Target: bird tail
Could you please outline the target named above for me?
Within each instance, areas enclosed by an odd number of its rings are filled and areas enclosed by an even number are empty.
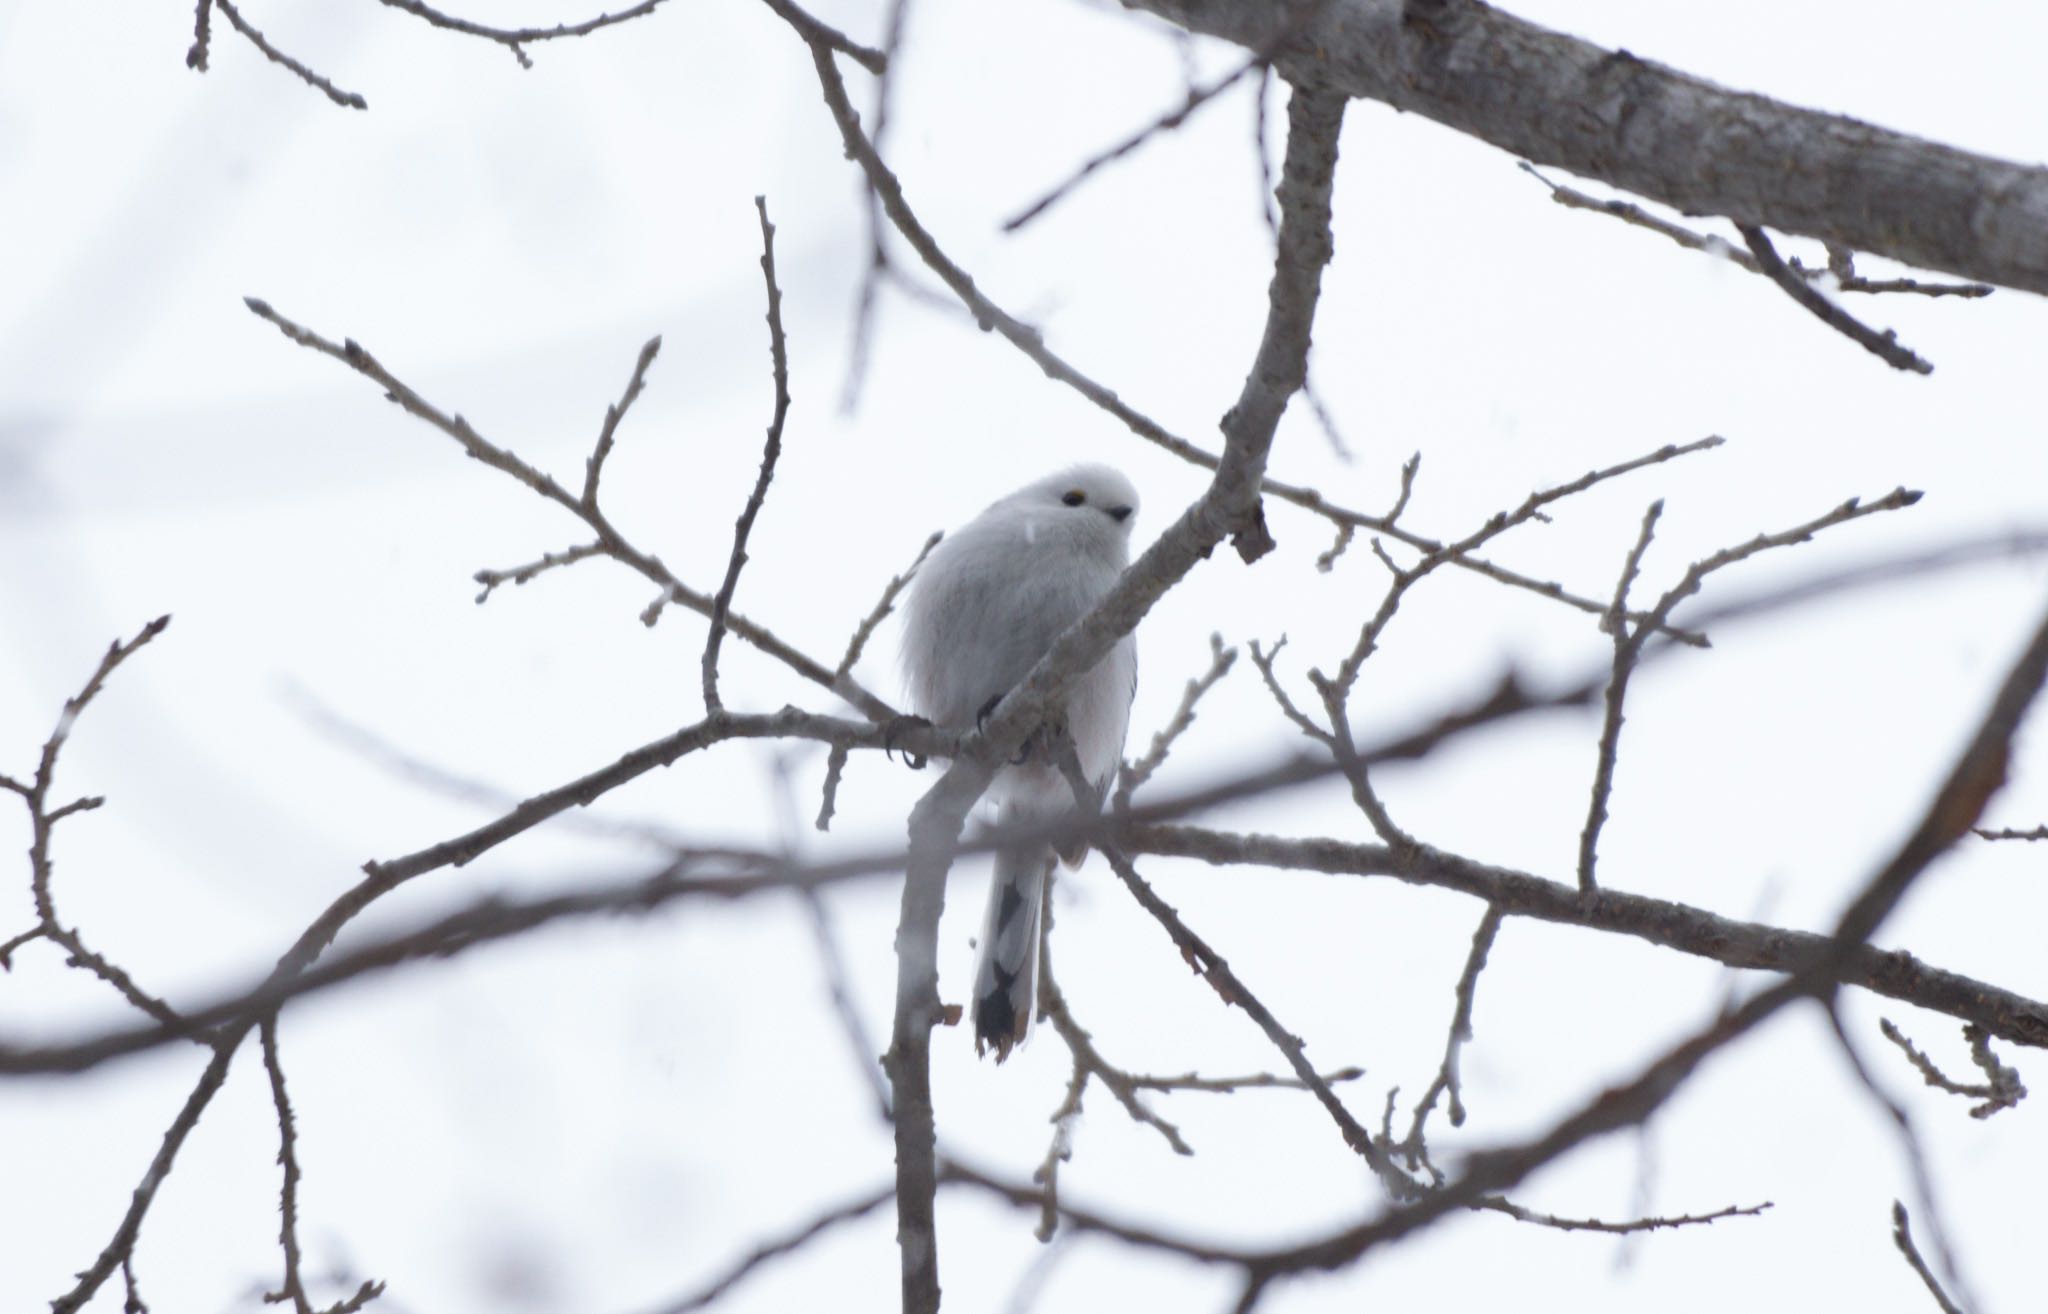
[[[1050,847],[1038,844],[998,850],[976,962],[973,1011],[978,1055],[992,1048],[999,1064],[1024,1037],[1035,1011],[1044,890],[1055,857]]]

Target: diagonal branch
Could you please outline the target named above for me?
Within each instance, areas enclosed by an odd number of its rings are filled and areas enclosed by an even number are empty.
[[[1544,28],[1477,0],[1332,0],[1274,55],[1279,74],[1421,115],[1540,165],[1553,165],[1662,203],[1681,213],[1719,215],[1983,282],[2048,293],[2048,169],[1993,159],[1865,123],[1726,88],[1676,69]],[[1230,41],[1248,51],[1265,49],[1290,20],[1293,6],[1222,0],[1132,0],[1132,5],[1191,31]]]
[[[658,558],[630,544],[601,510],[509,450],[489,442],[461,415],[443,411],[398,378],[352,339],[337,343],[291,321],[258,298],[244,298],[251,312],[271,323],[292,342],[337,360],[378,385],[388,400],[454,439],[469,457],[506,474],[540,496],[564,508],[594,531],[603,552],[661,588],[657,606],[673,601],[709,618],[714,610],[714,599],[685,585]],[[873,718],[883,721],[894,716],[893,708],[846,676],[841,676],[786,643],[765,627],[738,613],[727,613],[729,630],[810,682],[842,696]],[[651,346],[642,350],[642,360],[650,359]],[[586,467],[586,490],[593,487]]]
[[[895,230],[982,326],[1001,336],[1046,373],[1120,421],[1137,436],[1200,468],[1219,472],[1222,458],[1174,434],[1049,348],[1038,330],[1005,310],[983,292],[969,273],[948,257],[912,210],[899,180],[887,167],[848,98],[845,85],[828,52],[813,43],[813,56],[827,106],[838,126],[849,157],[859,165],[872,192]],[[1426,553],[1445,551],[1445,544],[1395,524],[1392,518],[1365,514],[1330,502],[1320,491],[1271,478],[1262,471],[1259,491],[1355,531],[1361,529],[1384,534]],[[1476,556],[1459,553],[1452,563],[1502,584],[1546,597],[1591,615],[1603,614],[1607,604],[1572,592],[1555,582],[1536,579]]]
[[[1738,227],[1760,272],[1781,288],[1788,296],[1823,322],[1865,348],[1896,369],[1927,375],[1933,372],[1932,364],[1898,343],[1894,331],[1879,332],[1868,327],[1834,303],[1818,289],[1788,267],[1762,229],[1753,225],[1741,223]]]
[[[231,0],[200,0],[198,36],[187,63],[203,72],[206,67],[206,11],[209,3],[218,8],[233,28],[253,45],[267,60],[278,65],[321,92],[338,106],[360,110],[368,109],[367,100],[359,93],[344,91],[324,76],[270,43],[263,33],[245,20]]]
[[[51,1314],[78,1314],[117,1267],[130,1261],[145,1217],[185,1141],[226,1078],[233,1055],[246,1030],[216,1043],[211,1059],[162,1138],[159,1148],[132,1194],[129,1206],[112,1238],[92,1264],[78,1274],[78,1280],[72,1289],[51,1302]]]
[[[1828,951],[1831,941],[1825,935],[1733,919],[1694,906],[1603,888],[1584,894],[1574,885],[1476,861],[1422,845],[1406,851],[1383,845],[1235,834],[1195,827],[1136,825],[1121,829],[1117,838],[1133,852],[1195,859],[1215,865],[1237,865],[1396,879],[1409,884],[1452,890],[1500,907],[1505,914],[1626,936],[1740,969],[1790,973]],[[1837,968],[1838,981],[1977,1025],[1990,1034],[2029,1047],[2048,1048],[2048,1005],[1992,984],[1929,965],[1910,953],[1865,946],[1854,948]]]
[[[896,1192],[893,1184],[849,1201],[817,1215],[801,1226],[781,1236],[763,1242],[750,1253],[691,1295],[661,1306],[661,1314],[685,1314],[710,1307],[754,1273],[769,1264],[801,1249],[832,1230],[865,1217],[891,1200]]]

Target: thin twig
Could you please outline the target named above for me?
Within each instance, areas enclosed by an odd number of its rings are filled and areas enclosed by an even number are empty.
[[[875,630],[892,611],[896,600],[943,537],[943,531],[935,531],[924,543],[911,564],[900,574],[891,577],[876,604],[857,626],[834,673],[835,678],[843,678],[849,675]]]
[[[455,17],[433,8],[418,0],[379,0],[384,4],[411,14],[436,27],[491,41],[506,47],[524,68],[531,68],[533,63],[523,47],[534,42],[583,36],[595,31],[646,16],[665,0],[647,0],[615,13],[603,13],[591,19],[571,24],[560,24],[550,28],[498,28]]]
[[[361,110],[368,109],[367,100],[360,94],[342,90],[331,81],[271,44],[259,30],[245,20],[231,0],[211,0],[234,28],[262,53],[267,60],[284,68],[309,85],[320,91],[338,106]],[[201,0],[198,34],[194,47],[188,54],[188,65],[205,71],[206,0]]]
[[[482,606],[496,589],[506,584],[520,586],[548,571],[572,565],[595,556],[607,555],[604,546],[598,542],[573,546],[558,552],[545,553],[540,559],[509,569],[480,569],[471,578],[483,586],[473,601]]]
[[[1263,1031],[1299,1079],[1325,1107],[1348,1145],[1370,1166],[1397,1198],[1413,1197],[1418,1187],[1390,1162],[1385,1151],[1351,1113],[1307,1059],[1305,1042],[1282,1025],[1266,1006],[1243,984],[1219,953],[1193,932],[1138,873],[1129,859],[1113,845],[1101,849],[1116,874],[1141,905],[1165,929],[1191,967],[1207,981],[1225,1003],[1241,1009]]]
[[[1582,831],[1578,872],[1582,890],[1592,890],[1597,840],[1607,813],[1627,689],[1647,641],[1662,628],[1680,602],[1696,593],[1708,576],[1763,552],[1804,543],[1823,530],[1876,514],[1912,507],[1923,494],[1901,487],[1871,503],[1852,498],[1828,512],[1781,532],[1763,534],[1694,562],[1677,583],[1664,593],[1642,622],[1631,628],[1626,618],[1625,596],[1662,506],[1655,503],[1645,517],[1642,534],[1625,567],[1615,601],[1604,621],[1615,641],[1613,664],[1605,695],[1605,710],[1586,825]]]
[[[1065,179],[1001,223],[1001,231],[1013,233],[1023,228],[1069,195],[1098,170],[1127,156],[1155,137],[1179,128],[1200,109],[1253,71],[1267,66],[1270,56],[1265,50],[1254,53],[1226,75],[1205,86],[1190,86],[1182,103],[1119,141],[1114,145],[1090,157]],[[1291,27],[1286,33],[1290,39],[1294,32]]]
[[[1409,1133],[1403,1144],[1411,1169],[1423,1165],[1424,1125],[1440,1094],[1448,1097],[1447,1115],[1453,1126],[1462,1126],[1466,1116],[1459,1068],[1463,1046],[1473,1038],[1472,1017],[1478,979],[1486,964],[1505,915],[1499,904],[1489,904],[1472,938],[1468,956],[1454,991],[1454,1012],[1447,1033],[1444,1055],[1437,1075],[1413,1112]]]
[[[246,1031],[215,1045],[212,1058],[164,1134],[157,1151],[132,1194],[128,1208],[107,1245],[91,1265],[79,1273],[77,1283],[67,1292],[50,1303],[52,1314],[78,1314],[119,1265],[131,1257],[145,1217],[162,1183],[168,1176],[178,1152],[225,1079],[235,1050]]]
[[[1145,755],[1136,762],[1121,767],[1114,805],[1120,808],[1127,806],[1132,793],[1149,780],[1164,763],[1174,744],[1193,724],[1197,705],[1204,696],[1230,672],[1237,655],[1237,649],[1224,646],[1221,634],[1211,633],[1211,662],[1207,671],[1187,681],[1179,707],[1165,726],[1155,734]]]
[[[1854,254],[1845,248],[1829,243],[1826,248],[1828,260],[1824,270],[1808,269],[1795,258],[1787,262],[1795,272],[1809,279],[1830,278],[1838,291],[1846,293],[1883,294],[1912,294],[1934,298],[1952,296],[1971,300],[1988,296],[1996,289],[1991,285],[1977,282],[1941,283],[1905,278],[1871,280],[1857,274],[1854,265]]]
[[[1060,1126],[1063,1116],[1070,1119],[1079,1115],[1079,1087],[1093,1076],[1109,1089],[1133,1121],[1154,1128],[1177,1155],[1193,1155],[1193,1151],[1176,1127],[1137,1099],[1138,1082],[1132,1075],[1106,1060],[1095,1045],[1089,1032],[1077,1022],[1065,997],[1052,978],[1048,953],[1041,979],[1041,1003],[1043,1014],[1054,1026],[1072,1055],[1074,1074],[1070,1098],[1072,1106],[1064,1115],[1056,1112],[1053,1121]]]
[[[1775,1206],[1769,1201],[1747,1206],[1728,1206],[1707,1213],[1637,1218],[1617,1221],[1594,1218],[1569,1218],[1530,1209],[1501,1197],[1490,1197],[1477,1202],[1473,1207],[1481,1211],[1498,1213],[1522,1222],[1567,1232],[1586,1231],[1609,1234],[1630,1234],[1711,1224],[1728,1218],[1759,1216]]]
[[[1980,1121],[2016,1104],[2028,1094],[2016,1071],[2000,1062],[1989,1047],[1989,1036],[1982,1028],[1966,1024],[1964,1037],[1970,1045],[1973,1059],[1986,1076],[1985,1083],[1971,1085],[1958,1082],[1944,1074],[1930,1057],[1920,1050],[1888,1019],[1880,1019],[1880,1033],[1900,1049],[1929,1086],[1980,1102],[1968,1112]]]
[[[1920,1254],[1911,1236],[1909,1215],[1902,1202],[1895,1200],[1892,1209],[1894,1243],[1914,1271],[1918,1275],[1943,1314],[1964,1314],[1963,1310],[1944,1290]]]
[[[1591,789],[1587,817],[1581,832],[1576,875],[1582,892],[1595,889],[1598,840],[1607,818],[1628,683],[1641,649],[1641,639],[1626,623],[1628,597],[1663,511],[1662,499],[1651,502],[1644,514],[1637,539],[1627,555],[1616,586],[1613,603],[1601,626],[1610,637],[1613,649],[1611,673],[1604,698],[1603,722],[1596,755],[1596,769]]]
[[[1896,1133],[1919,1202],[1926,1210],[1932,1224],[1936,1255],[1952,1286],[1963,1292],[1965,1305],[1971,1304],[1945,1228],[1935,1207],[1934,1184],[1922,1143],[1907,1109],[1878,1084],[1843,1022],[1833,993],[1823,993],[1822,1000],[1837,1049],[1867,1095],[1887,1114]]]
[[[1994,841],[2048,841],[2048,824],[2025,831],[2007,828],[1994,831],[1986,828],[1973,828],[1973,833],[1984,839]]]
[[[651,613],[672,602],[709,618],[714,599],[687,587],[659,559],[628,542],[604,513],[507,449],[488,442],[463,416],[441,410],[399,379],[352,339],[337,343],[291,321],[258,298],[249,297],[244,304],[296,344],[336,359],[378,386],[388,400],[455,440],[469,457],[506,474],[589,525],[609,556],[656,585],[661,591]],[[837,677],[821,664],[792,647],[763,626],[737,612],[727,612],[726,629],[811,682],[839,694],[872,718],[894,718],[894,708],[847,677]],[[649,613],[642,621],[653,624]]]
[[[850,978],[829,909],[821,892],[806,884],[799,889],[807,910],[833,1011],[847,1040],[852,1058],[875,1101],[879,1119],[886,1124],[892,1117],[886,1080],[877,1063],[878,1050],[872,1042],[854,999]]]
[[[846,746],[834,744],[828,751],[826,771],[822,783],[820,808],[814,820],[814,828],[822,832],[828,831],[836,809],[837,795],[850,754]]]
[[[1655,215],[1638,204],[1614,198],[1603,200],[1556,182],[1525,160],[1518,166],[1549,189],[1552,199],[1565,207],[1601,213],[1665,237],[1683,247],[1727,260],[1752,273],[1763,273],[1753,256],[1719,236],[1701,233]],[[1934,297],[1952,296],[1972,299],[1990,295],[1993,286],[1977,282],[1941,283],[1910,279],[1869,280],[1856,275],[1847,253],[1832,246],[1827,270],[1810,270],[1795,260],[1788,263],[1793,273],[1808,280],[1831,275],[1839,291],[1850,293],[1913,294]]]
[[[895,1192],[892,1184],[819,1214],[801,1226],[774,1240],[763,1243],[716,1278],[689,1296],[659,1307],[661,1314],[684,1314],[709,1307],[763,1266],[797,1251],[826,1233],[842,1225],[865,1217],[893,1199]]]
[[[1050,376],[1125,424],[1133,433],[1201,469],[1219,472],[1222,458],[1176,435],[1048,348],[1039,330],[1014,316],[990,299],[966,271],[949,258],[913,211],[896,176],[886,166],[848,99],[844,83],[828,51],[813,43],[813,56],[823,92],[850,158],[859,165],[894,228],[931,271],[939,277],[967,309],[976,324],[997,333]],[[1424,553],[1443,552],[1445,545],[1427,536],[1330,502],[1318,490],[1282,482],[1262,470],[1258,490],[1262,496],[1277,498],[1341,525],[1387,534]],[[1605,603],[1572,592],[1553,581],[1539,580],[1469,554],[1458,554],[1451,563],[1508,586],[1529,591],[1595,616],[1604,613]]]
[[[186,61],[188,67],[203,73],[208,70],[210,39],[210,15],[212,0],[195,0],[194,39],[187,52]]]
[[[1365,661],[1369,659],[1408,591],[1437,568],[1469,559],[1470,554],[1514,528],[1543,519],[1549,506],[1636,471],[1723,446],[1725,439],[1713,435],[1684,444],[1667,444],[1654,451],[1581,474],[1577,478],[1531,493],[1515,509],[1494,513],[1478,528],[1455,542],[1439,545],[1425,553],[1413,566],[1401,569],[1383,556],[1395,578],[1376,613],[1363,625],[1354,646],[1329,682],[1338,694],[1347,697]],[[1401,493],[1387,520],[1389,524],[1405,509],[1419,459],[1412,458],[1404,467]],[[1614,614],[1610,605],[1598,609],[1605,620]],[[1697,644],[1696,637],[1673,635]]]
[[[266,1303],[290,1302],[297,1314],[313,1314],[300,1275],[301,1257],[298,1238],[297,1192],[301,1175],[295,1149],[296,1134],[295,1121],[277,1048],[277,1020],[274,1012],[259,1024],[260,1045],[273,1102],[280,1140],[277,1161],[283,1171],[280,1192],[280,1237],[284,1266],[280,1288],[265,1297]]]
[[[1239,1076],[1208,1078],[1191,1072],[1174,1076],[1127,1074],[1133,1089],[1180,1092],[1230,1094],[1249,1089],[1268,1089],[1313,1090],[1312,1084],[1299,1078],[1270,1073],[1258,1073]],[[1328,1086],[1361,1079],[1366,1073],[1363,1067],[1348,1066],[1317,1074],[1317,1079]]]
[[[1761,273],[1775,283],[1795,301],[1826,324],[1865,348],[1896,369],[1927,375],[1934,371],[1931,364],[1899,343],[1893,330],[1877,332],[1848,314],[1806,280],[1788,268],[1762,229],[1754,225],[1738,224],[1738,231],[1742,234]]]
[[[870,73],[880,77],[889,71],[889,55],[853,41],[843,33],[811,15],[791,0],[765,0],[766,4],[810,45],[831,50],[851,58]]]
[[[61,923],[53,889],[54,863],[51,853],[55,826],[61,820],[100,807],[105,799],[91,795],[53,806],[50,801],[59,757],[82,713],[100,693],[115,670],[165,629],[171,618],[166,614],[146,624],[132,639],[111,644],[80,691],[65,701],[52,731],[39,750],[35,774],[27,783],[0,775],[0,787],[20,797],[27,808],[30,832],[29,859],[30,892],[36,915],[36,925],[0,944],[0,965],[8,965],[13,952],[34,940],[45,939],[64,950],[67,965],[89,972],[119,993],[129,1004],[167,1028],[183,1029],[185,1020],[164,999],[141,988],[128,971],[88,946],[79,930]]]
[[[1313,742],[1327,746],[1330,742],[1329,733],[1309,719],[1299,708],[1281,685],[1275,669],[1275,663],[1289,641],[1284,633],[1269,650],[1263,650],[1255,639],[1249,645],[1252,661],[1269,693],[1285,717]]]
[[[614,447],[616,432],[626,412],[644,391],[647,374],[662,345],[662,338],[657,334],[644,344],[637,358],[626,388],[617,402],[609,404],[591,455],[586,460],[586,471],[581,500],[585,507],[594,510],[597,506],[599,483],[604,464]]]
[[[707,713],[717,714],[723,707],[717,688],[718,658],[730,607],[741,570],[747,560],[746,543],[770,485],[781,450],[783,428],[790,405],[786,340],[781,317],[781,291],[776,279],[773,247],[774,227],[769,219],[764,196],[755,196],[764,250],[760,260],[766,285],[774,399],[772,416],[768,426],[757,480],[735,526],[733,546],[726,573],[712,604],[709,629],[702,660],[702,691]]]

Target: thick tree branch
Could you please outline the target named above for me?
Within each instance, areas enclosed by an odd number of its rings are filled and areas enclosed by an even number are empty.
[[[1718,214],[1743,224],[1766,226],[1977,281],[2048,293],[2048,170],[2002,161],[1861,122],[1728,89],[1672,68],[1543,28],[1475,0],[1331,0],[1273,60],[1282,77],[1414,112],[1541,165],[1554,165],[1656,200],[1687,214]],[[1221,0],[1130,0],[1130,4],[1193,32],[1219,37],[1253,51],[1267,49],[1293,19],[1298,6]]]
[[[1574,885],[1479,862],[1422,845],[1400,853],[1390,846],[1226,833],[1191,827],[1138,826],[1123,831],[1120,839],[1134,852],[1190,857],[1218,865],[1248,865],[1361,876],[1387,876],[1407,883],[1455,890],[1499,907],[1505,914],[1629,936],[1739,968],[1789,973],[1829,951],[1834,943],[1826,935],[1731,919],[1696,907],[1604,888],[1584,894]],[[1924,963],[1910,953],[1865,946],[1851,948],[1838,970],[1838,981],[1982,1026],[1990,1034],[2031,1047],[2048,1048],[2048,1004]]]

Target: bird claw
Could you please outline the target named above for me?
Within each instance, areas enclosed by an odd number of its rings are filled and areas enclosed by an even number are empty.
[[[886,758],[892,758],[896,750],[896,740],[902,735],[914,730],[933,728],[933,723],[925,717],[914,715],[903,715],[895,718],[883,728],[883,745]],[[907,749],[902,750],[904,764],[913,770],[921,770],[927,765],[928,757]]]

